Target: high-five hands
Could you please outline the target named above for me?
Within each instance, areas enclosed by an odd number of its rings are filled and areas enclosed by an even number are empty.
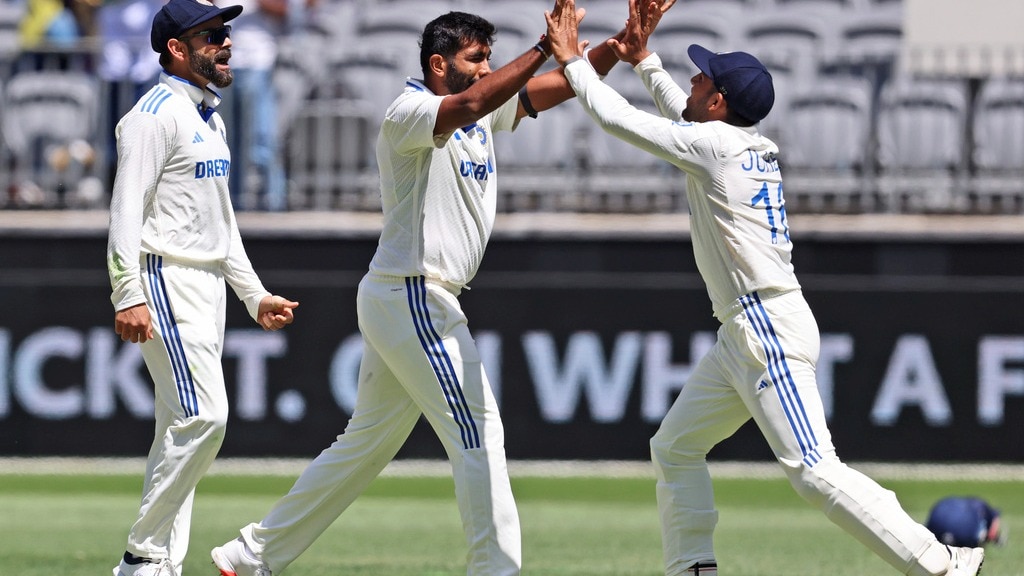
[[[674,4],[676,0],[629,0],[629,14],[624,33],[618,37],[608,39],[607,44],[619,59],[634,66],[651,54],[647,47],[647,42],[663,16]]]
[[[648,56],[647,41],[656,28],[664,14],[675,4],[676,0],[629,0],[629,14],[624,31],[616,37],[607,40],[607,44],[619,59],[635,65]],[[578,37],[578,26],[585,14],[585,10],[575,8],[575,0],[556,0],[554,8],[551,12],[545,12],[548,27],[547,38],[553,57],[563,66],[572,60],[582,55],[590,41],[580,41]]]
[[[581,57],[589,41],[580,42],[578,38],[578,26],[585,14],[585,9],[576,10],[574,0],[556,0],[553,11],[545,11],[545,16],[547,23],[547,37],[552,54],[558,63],[563,66],[576,57]]]

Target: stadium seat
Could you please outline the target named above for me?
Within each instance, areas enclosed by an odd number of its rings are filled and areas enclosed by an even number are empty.
[[[105,197],[95,197],[102,189],[77,190],[87,177],[94,177],[97,151],[98,80],[85,72],[41,71],[16,74],[8,82],[5,89],[2,123],[3,135],[14,165],[12,182],[19,190],[19,202],[28,205],[41,206],[72,205],[80,203],[93,204],[103,201]]]
[[[878,112],[878,142],[877,161],[880,172],[879,189],[892,210],[943,210],[953,206],[958,200],[955,195],[959,178],[963,175],[960,169],[965,160],[965,148],[967,97],[965,81],[957,79],[916,79],[901,75],[881,89]]]
[[[992,78],[984,82],[979,92],[975,106],[973,137],[975,146],[974,151],[974,163],[979,169],[995,171],[1002,170],[1024,170],[1024,88],[1024,79]]]
[[[644,151],[604,132],[588,117],[584,113],[579,119],[583,123],[579,128],[584,133],[590,134],[588,150],[589,156],[595,167],[608,170],[617,171],[634,169],[645,170],[655,165],[662,165],[663,161]],[[633,105],[638,108],[660,116],[652,98],[637,75],[627,66],[616,66],[606,78],[605,82],[614,88]]]
[[[285,145],[285,164],[290,182],[291,207],[299,209],[328,210],[380,210],[379,193],[374,150],[380,119],[369,110],[366,102],[326,98],[309,101],[297,114],[293,121],[294,127]]]
[[[772,4],[775,0],[681,0],[677,3],[683,8],[687,15],[706,8],[716,9],[711,6],[715,6],[719,8],[726,7],[740,9],[757,9]]]
[[[594,46],[621,31],[624,27],[628,14],[627,4],[617,2],[611,3],[606,1],[593,3],[587,6],[587,14],[579,24],[579,40],[590,40],[590,45]]]
[[[323,36],[332,36],[337,40],[348,44],[356,36],[356,27],[359,21],[359,15],[363,12],[366,1],[360,0],[335,0],[324,2],[318,2],[307,12],[300,29]],[[293,30],[288,38],[290,39],[298,30]]]
[[[310,32],[292,35],[287,42],[280,43],[273,73],[273,82],[278,94],[278,133],[286,137],[292,129],[292,122],[306,101],[310,99],[319,79],[324,78],[327,70],[327,60],[322,58],[307,58],[310,53],[324,53],[332,40],[316,32]]]
[[[970,194],[976,211],[988,212],[995,208],[1005,212],[1021,212],[1024,207],[1024,128],[1024,78],[990,78],[984,82],[978,94],[974,107],[972,133],[974,174],[970,187]]]
[[[514,132],[509,133],[501,132],[495,139],[495,146],[498,160],[503,168],[511,168],[528,170],[543,169],[552,169],[563,170],[572,168],[576,160],[575,131],[581,110],[576,100],[570,100],[560,105],[540,113],[536,119],[526,117],[522,119]]]
[[[343,47],[360,46],[370,49],[383,50],[403,57],[402,69],[409,70],[408,75],[420,76],[419,45],[425,25],[439,16],[458,8],[457,4],[443,0],[391,0],[393,1],[370,4],[357,11],[357,21],[355,25],[356,37],[354,43],[340,43]]]
[[[367,162],[366,166],[373,169],[376,165],[375,146],[377,134],[388,106],[404,89],[406,79],[409,75],[420,76],[415,73],[406,73],[402,67],[403,60],[398,54],[370,48],[362,48],[334,53],[321,82],[316,85],[313,101],[320,104],[334,100],[340,100],[355,103],[345,107],[358,109],[360,119],[369,122],[368,135],[360,135],[357,140],[344,142],[347,147],[366,149],[359,155]]]
[[[19,25],[26,15],[27,2],[7,0],[0,0],[0,63],[8,64],[14,60],[21,48],[21,43],[19,35]]]
[[[866,187],[864,177],[868,162],[872,119],[872,88],[870,82],[860,77],[825,78],[820,83],[802,88],[790,96],[780,134],[780,163],[785,174],[786,192],[789,200],[811,211],[833,210],[847,213],[851,208],[864,209],[873,204],[870,192]]]
[[[656,32],[650,43],[650,47],[658,53],[666,67],[676,68],[693,67],[687,53],[687,48],[692,44],[698,44],[715,52],[723,52],[741,49],[742,42],[737,38],[735,22],[741,13],[740,9],[730,4],[721,4],[702,0],[698,2],[691,2],[682,8],[688,9],[685,14],[668,13],[660,23]]]
[[[884,87],[880,96],[879,125],[879,163],[884,168],[897,170],[904,169],[953,170],[963,160],[962,151],[966,105],[966,87],[961,80],[916,80],[903,77]]]
[[[903,12],[901,4],[891,4],[885,6],[845,13],[841,20],[836,23],[838,30],[837,58],[846,63],[854,65],[880,63],[892,63],[900,54],[903,37]]]
[[[544,10],[550,8],[547,2],[542,3],[501,1],[488,5],[485,17],[496,27],[496,35],[492,50],[491,68],[496,69],[506,64],[534,46],[545,29]]]
[[[815,12],[821,14],[830,14],[837,11],[848,12],[861,9],[866,8],[870,0],[769,0],[768,4],[773,4],[777,7],[788,9],[796,9],[806,12]]]
[[[624,212],[670,210],[678,208],[676,199],[682,188],[680,181],[685,180],[680,171],[665,161],[604,131],[585,114],[580,114],[577,132],[586,143],[583,166],[586,175],[589,192],[581,197],[580,211]],[[653,99],[637,75],[626,66],[616,66],[605,80],[635,107],[660,117]]]
[[[290,175],[293,205],[320,210],[341,209],[372,210],[379,208],[379,194],[376,177],[376,141],[387,108],[403,89],[407,76],[420,77],[416,41],[407,36],[404,42],[412,42],[411,46],[397,46],[393,43],[360,42],[355,48],[350,44],[328,46],[323,52],[326,56],[323,72],[318,73],[309,98],[296,113],[286,145],[286,167]],[[414,71],[411,57],[407,58],[409,51],[417,57]],[[382,41],[384,32],[378,28],[378,41]],[[292,74],[310,73],[294,68]],[[301,61],[304,55],[297,53],[294,57]]]
[[[821,63],[828,60],[835,51],[835,30],[824,16],[795,7],[783,7],[776,9],[766,10],[746,23],[742,31],[744,50],[754,54],[768,67],[777,66],[793,70],[796,74],[809,76],[817,74]]]
[[[498,205],[504,211],[554,211],[565,204],[576,191],[569,183],[577,169],[577,156],[583,153],[577,129],[582,109],[573,99],[551,109],[541,112],[536,119],[523,117],[514,132],[501,132],[495,135],[495,152],[499,168]],[[552,180],[565,183],[557,186],[551,186]]]
[[[378,104],[382,114],[388,104],[400,93],[408,76],[419,77],[418,68],[414,71],[402,67],[405,61],[398,52],[376,49],[368,47],[343,50],[334,52],[327,64],[324,78],[319,82],[316,93],[320,97],[331,97],[368,100]]]
[[[815,86],[827,81],[816,73],[812,73],[808,66],[798,58],[787,57],[785,54],[769,52],[765,55],[754,53],[760,58],[772,76],[775,95],[775,101],[772,109],[768,116],[760,122],[759,127],[761,132],[771,138],[782,138],[782,130],[788,119],[790,94]]]
[[[547,0],[491,0],[481,1],[475,4],[470,0],[469,5],[464,5],[462,9],[472,13],[478,13],[500,28],[500,21],[508,17],[527,24],[536,37],[545,32],[546,28],[544,17],[544,12],[552,8],[554,2]],[[592,4],[588,3],[588,14]]]

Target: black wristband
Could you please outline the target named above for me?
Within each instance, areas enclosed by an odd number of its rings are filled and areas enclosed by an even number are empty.
[[[546,34],[542,34],[539,39],[538,43],[534,47],[537,51],[543,55],[547,59],[552,55],[551,50],[550,43],[547,38]]]
[[[526,86],[524,86],[518,93],[520,102],[527,113],[531,118],[537,118],[538,112],[533,106],[529,98]]]

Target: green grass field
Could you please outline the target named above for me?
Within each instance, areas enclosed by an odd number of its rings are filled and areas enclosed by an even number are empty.
[[[565,478],[513,477],[523,527],[524,573],[548,576],[612,576],[661,574],[660,540],[653,480],[645,478]],[[0,576],[106,576],[122,552],[127,530],[137,511],[141,477],[130,475],[0,475]],[[288,571],[289,576],[353,575],[432,576],[464,574],[462,533],[450,478],[381,477]],[[896,573],[799,499],[783,479],[725,479],[715,481],[716,497],[721,514],[716,543],[723,575],[739,576],[806,575],[846,576]],[[262,516],[271,504],[290,487],[293,478],[215,475],[201,482],[195,504],[191,551],[185,565],[185,576],[216,576],[207,554],[210,548],[236,536],[239,527]],[[1013,528],[1024,525],[1024,491],[1019,481],[879,481],[895,491],[911,516],[923,521],[932,503],[945,495],[979,495],[1001,508],[1011,532],[1008,546],[989,549],[984,576],[1024,575],[1024,547],[1015,542]]]

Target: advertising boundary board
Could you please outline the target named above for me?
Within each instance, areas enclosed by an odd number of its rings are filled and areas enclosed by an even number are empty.
[[[818,381],[840,456],[847,460],[1024,462],[1024,446],[1005,440],[1024,436],[1024,219],[1017,217],[816,217],[793,215],[794,263],[823,335]],[[481,271],[461,299],[502,408],[509,457],[519,459],[647,459],[649,438],[694,364],[713,342],[716,324],[690,249],[685,214],[644,217],[513,215],[500,217]],[[104,213],[0,213],[0,295],[7,311],[0,323],[0,455],[144,455],[152,436],[152,392],[137,346],[121,343],[114,334],[104,259],[106,237]],[[354,315],[355,288],[375,248],[379,217],[362,214],[315,213],[279,215],[239,215],[248,254],[269,289],[302,302],[294,325],[281,332],[264,333],[247,317],[241,304],[230,300],[224,357],[232,410],[222,456],[314,456],[344,430],[353,397],[361,345]],[[712,453],[726,459],[770,459],[766,443],[749,423]],[[400,456],[439,457],[443,452],[428,427],[419,425]]]

